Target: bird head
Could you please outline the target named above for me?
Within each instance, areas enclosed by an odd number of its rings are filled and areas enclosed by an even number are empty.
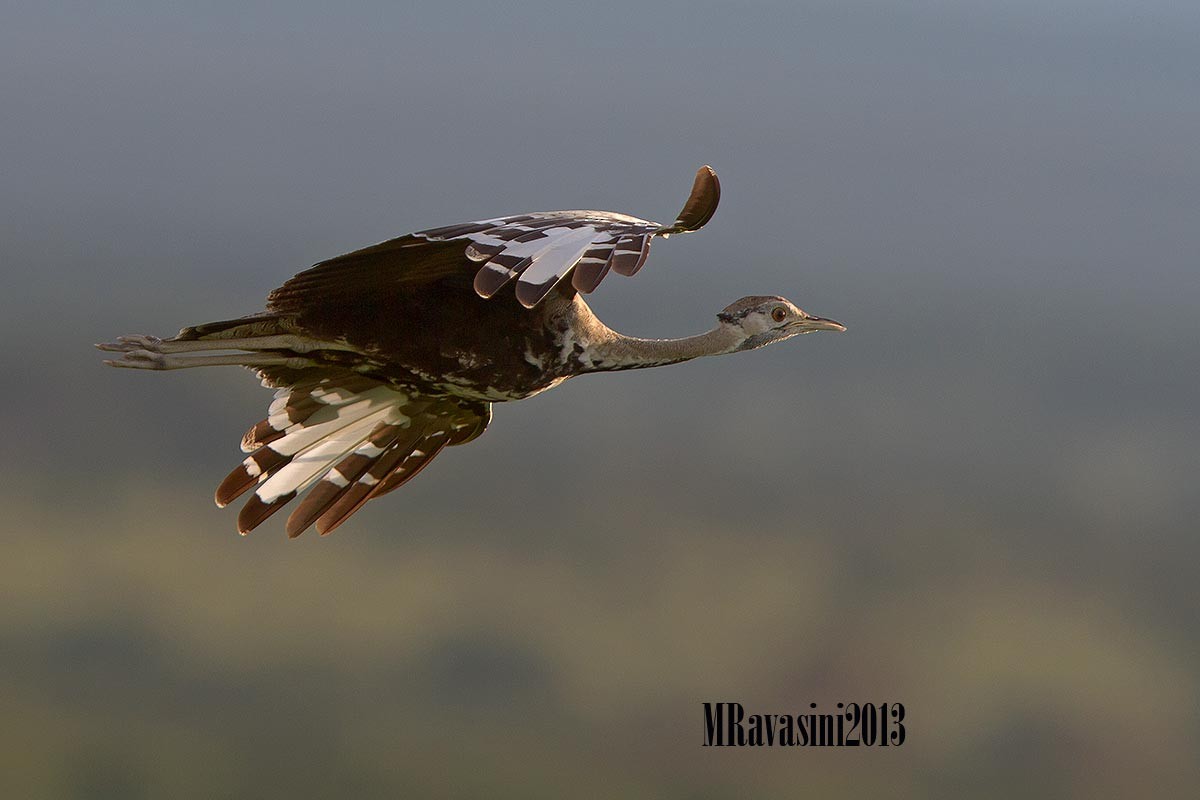
[[[750,296],[741,299],[728,306],[717,315],[720,324],[731,328],[741,339],[741,343],[736,349],[740,351],[753,349],[798,335],[821,330],[846,331],[846,327],[835,321],[808,314],[786,299],[778,296]]]

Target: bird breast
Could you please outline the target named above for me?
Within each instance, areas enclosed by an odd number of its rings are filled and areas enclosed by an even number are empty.
[[[500,297],[485,302],[473,303],[455,313],[426,321],[418,330],[402,324],[371,348],[379,355],[443,391],[474,399],[501,402],[526,398],[550,389],[575,375],[587,371],[587,347],[597,321],[581,299],[553,296],[533,310],[524,308],[515,299]]]

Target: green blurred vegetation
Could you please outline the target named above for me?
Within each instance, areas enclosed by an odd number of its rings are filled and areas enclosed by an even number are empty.
[[[813,792],[826,796],[1137,796],[1151,779],[1159,791],[1179,796],[1198,779],[1194,644],[1169,627],[1152,624],[1128,588],[1074,583],[996,553],[1011,533],[926,514],[919,529],[897,529],[875,542],[874,566],[827,536],[797,536],[788,528],[744,538],[673,509],[668,520],[626,511],[597,524],[556,518],[578,534],[535,551],[505,539],[486,515],[470,511],[406,512],[403,534],[385,523],[288,544],[275,529],[244,541],[228,531],[222,513],[182,518],[183,489],[128,483],[104,504],[69,507],[9,495],[2,500],[17,539],[9,543],[0,632],[6,663],[0,691],[6,711],[0,769],[12,797],[187,797],[242,796],[741,797]],[[737,700],[762,711],[802,711],[809,702],[902,700],[908,708],[908,743],[889,750],[732,751],[700,748],[703,700]],[[591,558],[591,539],[612,544],[604,558]]]

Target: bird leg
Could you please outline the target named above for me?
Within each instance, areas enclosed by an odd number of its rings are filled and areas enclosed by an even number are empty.
[[[128,353],[135,351],[163,354],[204,351],[247,350],[253,351],[272,350],[285,350],[298,353],[306,353],[315,350],[354,350],[351,346],[290,334],[227,339],[167,339],[146,335],[119,336],[116,342],[96,344],[97,348],[103,351]]]
[[[229,365],[255,368],[269,366],[282,366],[294,369],[300,369],[314,366],[318,363],[312,359],[300,356],[290,356],[278,353],[251,353],[215,355],[171,355],[144,349],[132,349],[124,352],[120,359],[105,360],[105,364],[115,367],[124,368],[156,370],[170,370],[208,366],[225,366]]]
[[[205,366],[235,365],[249,367],[282,366],[298,369],[317,365],[314,359],[296,355],[321,350],[352,350],[348,345],[289,334],[220,339],[167,339],[146,335],[120,336],[116,342],[97,344],[97,348],[103,351],[122,353],[122,358],[104,361],[110,366],[136,369],[169,370]],[[227,351],[240,350],[251,352],[205,355],[177,355],[183,353]]]

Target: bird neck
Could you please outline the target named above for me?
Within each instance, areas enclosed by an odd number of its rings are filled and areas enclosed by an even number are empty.
[[[706,333],[688,337],[672,339],[647,339],[627,336],[605,328],[604,334],[593,340],[582,355],[588,372],[608,371],[645,368],[677,363],[704,356],[718,355],[737,351],[744,338],[728,326],[719,325]]]

